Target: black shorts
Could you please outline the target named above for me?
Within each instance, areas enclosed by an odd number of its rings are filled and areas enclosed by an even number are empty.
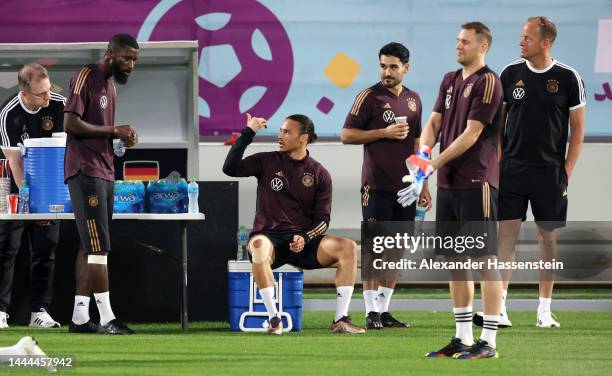
[[[361,190],[362,195],[361,200],[363,221],[414,221],[415,217],[416,202],[406,208],[397,202],[397,192],[393,192],[370,189],[366,184]]]
[[[469,189],[450,189],[438,188],[436,206],[436,235],[443,237],[452,237],[454,241],[447,243],[453,247],[436,247],[435,254],[449,256],[462,256],[479,257],[497,254],[497,209],[498,191],[485,183],[481,188]],[[476,240],[472,245],[466,243],[470,238]]]
[[[81,248],[88,254],[94,254],[100,252],[109,252],[111,248],[109,225],[112,216],[114,200],[114,182],[81,174],[79,174],[68,179],[67,183],[72,203],[76,223],[81,243]]]
[[[502,161],[500,171],[499,220],[526,219],[527,208],[529,202],[536,224],[546,228],[555,228],[565,226],[567,215],[568,199],[567,195],[568,179],[564,167],[560,166],[554,167],[535,167],[510,161]]]
[[[261,231],[256,233],[251,233],[250,238],[256,235],[264,235],[269,238],[273,245],[275,254],[275,258],[271,269],[275,269],[283,265],[288,264],[308,270],[324,268],[317,260],[317,250],[321,241],[326,235],[317,236],[306,245],[302,251],[297,253],[293,252],[289,249],[289,245],[292,241],[293,236],[296,233],[278,233]],[[249,258],[252,262],[252,257],[249,251]]]

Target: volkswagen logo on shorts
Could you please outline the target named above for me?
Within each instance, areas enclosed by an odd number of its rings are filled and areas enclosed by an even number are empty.
[[[387,123],[393,123],[395,120],[395,114],[390,110],[386,110],[383,114],[383,120]]]
[[[525,92],[523,88],[515,88],[513,91],[513,98],[517,100],[519,100],[523,98],[525,94]]]
[[[275,191],[280,191],[283,187],[283,183],[281,179],[279,178],[273,178],[271,182],[271,188]]]
[[[107,96],[103,95],[100,99],[100,106],[102,109],[106,109],[107,105],[108,105],[108,101]]]

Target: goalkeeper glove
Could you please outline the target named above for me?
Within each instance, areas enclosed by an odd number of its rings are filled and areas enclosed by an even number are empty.
[[[431,149],[425,145],[421,145],[417,154],[410,155],[406,160],[406,166],[410,173],[402,178],[402,181],[406,183],[412,183],[411,185],[397,192],[398,197],[397,202],[405,208],[415,202],[419,197],[424,185],[428,178],[433,172],[433,167],[428,163],[431,159]]]

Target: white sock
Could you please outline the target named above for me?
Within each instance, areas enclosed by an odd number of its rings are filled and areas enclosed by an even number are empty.
[[[274,286],[270,287],[264,288],[263,289],[259,289],[260,294],[262,297],[265,306],[269,316],[269,318],[271,318],[277,315],[278,311],[276,305],[274,301]]]
[[[86,323],[90,320],[89,311],[90,297],[88,296],[75,295],[75,298],[73,312],[72,321],[74,324],[81,325]]]
[[[378,289],[377,304],[378,312],[389,312],[389,306],[394,289],[385,287],[383,286],[379,286]]]
[[[487,342],[490,347],[496,348],[496,336],[499,323],[499,315],[483,315],[483,329],[480,338],[481,339]]]
[[[539,314],[543,312],[551,311],[551,304],[552,298],[549,298],[539,297],[539,305],[537,311],[538,315]]]
[[[366,315],[366,317],[369,312],[378,312],[376,298],[377,300],[378,291],[376,290],[364,290],[363,292],[365,307]]]
[[[354,288],[353,286],[337,286],[336,307],[336,312],[334,321],[337,321],[344,316],[348,316],[348,311],[352,295]]]
[[[507,290],[502,290],[502,300],[500,313],[504,315],[505,316],[507,316],[507,309],[506,302],[507,294]]]
[[[113,312],[111,307],[110,300],[109,291],[101,293],[94,293],[94,297],[97,305],[100,316],[100,325],[105,325],[109,322],[116,318]]]
[[[455,337],[460,339],[463,344],[470,346],[473,344],[472,319],[472,306],[466,306],[468,307],[453,308],[453,312],[455,317],[456,328],[456,332]]]

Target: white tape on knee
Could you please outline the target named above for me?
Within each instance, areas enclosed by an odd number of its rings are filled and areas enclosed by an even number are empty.
[[[266,236],[262,235],[256,235],[249,240],[248,247],[250,252],[252,256],[252,261],[255,263],[262,263],[266,261],[270,258],[273,246],[270,240]]]
[[[88,264],[94,264],[107,265],[107,256],[103,255],[88,255],[88,259],[87,260]]]

